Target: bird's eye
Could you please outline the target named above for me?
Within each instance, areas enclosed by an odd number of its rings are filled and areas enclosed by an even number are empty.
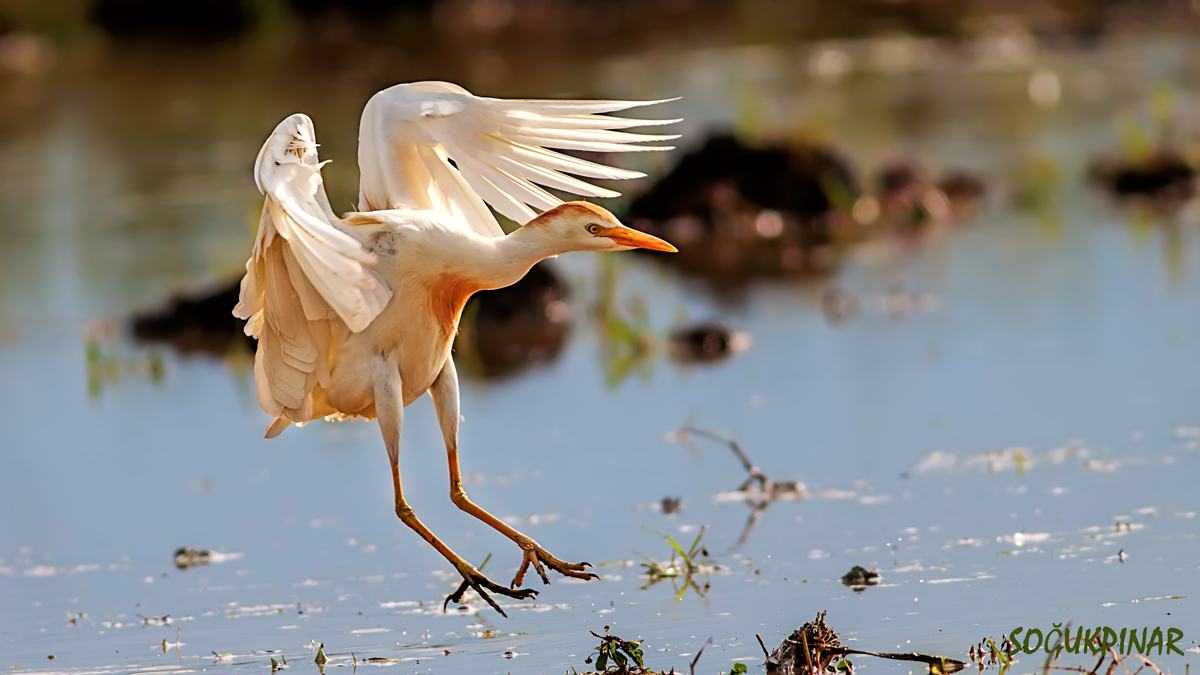
[[[588,232],[592,234],[596,234],[600,232],[600,226],[594,223],[590,224],[586,228]]]

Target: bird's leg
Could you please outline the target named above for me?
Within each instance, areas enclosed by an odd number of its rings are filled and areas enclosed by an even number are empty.
[[[582,579],[599,579],[598,575],[585,571],[589,563],[568,563],[556,558],[540,546],[531,538],[508,525],[471,501],[465,492],[460,470],[457,445],[459,414],[459,393],[456,369],[452,358],[448,357],[441,372],[430,389],[447,450],[449,468],[451,499],[459,508],[480,520],[518,544],[523,551],[523,559],[510,587],[516,588],[521,585],[530,566],[535,569],[545,584],[550,583],[542,564],[566,576]]]
[[[444,608],[451,602],[460,602],[467,588],[474,588],[484,600],[504,617],[504,611],[484,590],[519,599],[527,599],[537,594],[533,589],[513,590],[495,583],[480,573],[477,569],[447,546],[419,520],[403,496],[398,452],[403,417],[402,384],[397,363],[394,358],[378,357],[375,364],[375,405],[381,431],[385,441],[391,466],[394,489],[396,515],[407,525],[445,557],[459,572],[464,580],[457,590],[447,598]]]

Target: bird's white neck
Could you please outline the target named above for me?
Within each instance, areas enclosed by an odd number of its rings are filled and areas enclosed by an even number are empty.
[[[485,259],[475,268],[485,290],[506,287],[522,279],[532,266],[543,259],[566,252],[562,247],[562,241],[545,228],[526,225],[505,236],[490,240],[492,246]]]

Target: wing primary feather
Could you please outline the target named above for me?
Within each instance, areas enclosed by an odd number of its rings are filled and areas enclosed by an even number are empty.
[[[519,223],[524,223],[538,215],[521,200],[503,191],[486,178],[478,173],[469,169],[462,172],[463,176],[473,189],[478,193],[494,208],[503,215]]]
[[[516,143],[547,148],[600,152],[631,152],[654,151],[665,151],[674,149],[674,146],[637,146],[605,142],[593,142],[564,140],[521,134],[512,134],[508,137]]]
[[[490,184],[503,191],[507,190],[510,197],[542,209],[552,208],[562,202],[526,179],[511,174],[487,162],[485,158],[481,158],[475,153],[463,150],[459,153],[461,166],[485,177]],[[535,214],[530,213],[531,219]]]
[[[513,175],[548,187],[562,190],[579,195],[602,198],[610,198],[620,196],[618,192],[590,184],[550,169],[546,169],[535,165],[519,162],[506,157],[499,156],[495,158],[497,168]]]
[[[585,100],[520,99],[500,99],[476,97],[492,106],[497,108],[542,114],[590,114],[614,112],[675,101],[679,97],[646,101]]]
[[[636,134],[619,131],[605,130],[585,130],[527,126],[499,125],[500,131],[515,135],[535,135],[542,138],[567,141],[586,142],[629,143],[658,142],[674,140],[679,138],[679,134],[663,135]]]
[[[504,123],[520,127],[530,127],[548,129],[624,129],[647,126],[663,126],[681,122],[682,118],[654,120],[614,117],[605,115],[541,115],[519,111],[506,111],[500,116]]]
[[[643,173],[631,170],[612,167],[581,159],[535,146],[517,143],[498,134],[485,134],[495,145],[493,152],[530,165],[592,178],[618,180],[645,177]]]
[[[433,148],[418,147],[418,154],[431,176],[442,196],[444,210],[466,220],[471,229],[481,236],[494,237],[503,236],[503,232],[481,197],[473,191],[463,178],[460,172],[449,164],[446,159]]]

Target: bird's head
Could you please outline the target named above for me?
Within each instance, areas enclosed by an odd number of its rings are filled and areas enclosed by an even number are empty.
[[[555,240],[555,248],[564,252],[573,251],[624,251],[638,248],[666,252],[677,252],[676,247],[657,237],[625,226],[608,210],[584,201],[564,203],[548,210],[524,225],[522,229],[538,233],[541,237]]]

